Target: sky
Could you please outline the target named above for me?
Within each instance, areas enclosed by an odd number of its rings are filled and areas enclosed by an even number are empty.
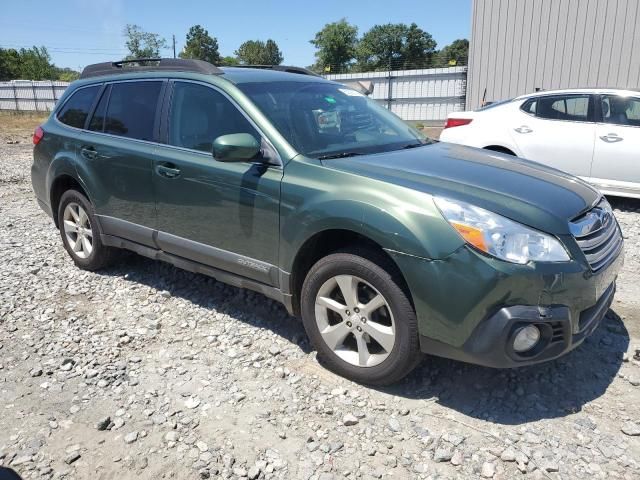
[[[218,40],[220,53],[224,56],[231,55],[245,40],[276,40],[284,56],[284,64],[306,66],[313,64],[315,48],[309,42],[325,24],[345,18],[363,33],[376,24],[413,22],[433,36],[440,48],[458,38],[469,38],[471,25],[471,0],[369,0],[365,1],[335,0],[310,1],[300,0],[234,0],[222,2],[214,0],[183,0],[170,2],[162,0],[57,0],[52,3],[33,0],[5,1],[0,13],[0,48],[16,48],[46,45],[56,66],[79,70],[87,64],[120,59],[127,54],[123,30],[126,23],[137,24],[147,31],[160,34],[171,46],[171,37],[175,34],[178,53],[182,49],[187,31],[192,25],[199,24]],[[161,56],[172,56],[172,51],[168,48]]]

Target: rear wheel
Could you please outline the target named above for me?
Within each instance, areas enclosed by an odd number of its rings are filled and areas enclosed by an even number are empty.
[[[381,385],[393,383],[401,379],[412,370],[421,358],[419,347],[415,312],[396,275],[391,274],[388,262],[374,252],[345,253],[331,254],[320,260],[311,268],[303,285],[301,297],[301,309],[304,326],[319,357],[327,367],[339,374],[364,384]]]
[[[81,193],[75,190],[68,190],[61,197],[58,210],[58,223],[64,246],[76,265],[84,270],[96,270],[106,266],[112,261],[114,249],[103,245],[100,238],[100,233],[92,206],[88,199]]]

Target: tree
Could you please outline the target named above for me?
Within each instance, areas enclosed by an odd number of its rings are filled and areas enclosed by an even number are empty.
[[[437,44],[430,34],[421,29],[414,22],[407,28],[404,44],[402,49],[402,53],[404,68],[413,68],[423,66],[427,66],[432,63],[432,60]]]
[[[240,64],[240,62],[236,57],[230,56],[226,56],[221,59],[221,66],[236,66]]]
[[[13,49],[0,49],[0,81],[5,81],[18,79],[33,80],[49,80],[56,79],[66,81],[73,81],[79,77],[79,73],[67,68],[62,69],[57,67],[51,62],[51,58],[47,50],[44,46],[40,47],[34,47],[27,49],[23,48],[19,50]]]
[[[167,47],[166,40],[157,34],[143,31],[140,26],[132,24],[127,24],[124,29],[124,35],[126,38],[126,46],[130,53],[124,59],[149,58],[156,58],[160,56],[160,50]]]
[[[18,51],[14,49],[0,49],[0,81],[6,81],[16,79],[20,77],[20,56]]]
[[[358,28],[349,24],[344,18],[339,21],[327,24],[316,34],[314,39],[309,42],[317,48],[315,55],[317,61],[313,68],[320,71],[342,71],[348,69],[355,57],[356,51]]]
[[[283,57],[275,41],[270,39],[265,42],[258,40],[250,40],[245,42],[234,52],[240,63],[251,65],[278,65],[282,62]]]
[[[80,73],[72,69],[67,67],[63,68],[56,68],[56,76],[58,80],[63,81],[69,82],[79,79]]]
[[[186,36],[186,43],[184,49],[179,55],[182,58],[197,59],[206,61],[215,65],[219,64],[221,59],[218,49],[218,43],[216,37],[211,37],[206,29],[199,25],[195,25],[190,28]]]
[[[451,63],[466,65],[468,60],[469,42],[467,39],[456,39],[451,44],[446,46],[438,52],[438,60],[441,65],[447,65]]]
[[[283,56],[276,42],[272,39],[268,39],[265,44],[265,55],[266,65],[277,65],[281,64],[283,60]]]
[[[421,29],[413,22],[410,26],[401,23],[395,24],[376,25],[364,34],[358,44],[356,51],[359,70],[375,70],[428,67],[437,44],[430,34]]]

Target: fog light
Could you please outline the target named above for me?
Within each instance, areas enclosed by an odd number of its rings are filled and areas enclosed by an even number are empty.
[[[522,353],[527,351],[531,349],[536,345],[540,338],[540,330],[534,325],[529,325],[519,329],[514,337],[513,343],[513,347],[514,351],[518,353]]]

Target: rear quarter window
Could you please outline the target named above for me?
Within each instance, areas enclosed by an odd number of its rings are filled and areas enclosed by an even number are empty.
[[[67,125],[77,128],[84,128],[85,123],[100,88],[99,84],[78,89],[76,92],[72,93],[70,97],[63,105],[57,114],[58,120]]]

